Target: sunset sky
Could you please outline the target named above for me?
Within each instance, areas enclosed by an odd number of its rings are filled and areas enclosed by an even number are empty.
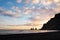
[[[51,18],[53,18],[55,14],[60,12],[60,0],[0,0],[0,25],[38,25],[36,26],[40,25],[41,26],[45,23]]]

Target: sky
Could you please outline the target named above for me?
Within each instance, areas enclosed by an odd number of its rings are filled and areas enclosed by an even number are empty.
[[[60,0],[0,0],[0,25],[38,25],[36,26],[40,25],[41,26],[49,20],[54,17],[55,14],[60,12]]]

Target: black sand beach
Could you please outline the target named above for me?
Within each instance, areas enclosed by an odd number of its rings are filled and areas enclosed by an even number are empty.
[[[56,40],[60,39],[60,32],[47,32],[45,33],[34,33],[22,34],[16,34],[4,35],[0,35],[0,40],[4,40],[2,39],[9,40]]]

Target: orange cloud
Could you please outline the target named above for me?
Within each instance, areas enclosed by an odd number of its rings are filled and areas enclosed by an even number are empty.
[[[60,2],[60,0],[54,0],[55,4],[56,3]]]
[[[45,1],[47,0],[42,0],[42,4],[45,5],[49,5],[53,3],[53,2],[54,1],[50,0]]]
[[[32,0],[33,5],[34,4],[38,4],[40,0]]]

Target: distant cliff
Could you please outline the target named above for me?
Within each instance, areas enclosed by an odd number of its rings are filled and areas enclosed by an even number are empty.
[[[45,24],[43,26],[41,30],[60,30],[60,13],[59,13],[55,15],[55,17],[50,20]]]

